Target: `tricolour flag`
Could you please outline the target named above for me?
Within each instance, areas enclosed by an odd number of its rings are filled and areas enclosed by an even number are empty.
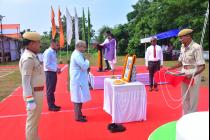
[[[59,28],[60,40],[59,41],[61,49],[62,48],[64,47],[64,38],[63,27],[61,19],[61,14],[60,9],[59,7],[58,14]]]
[[[79,31],[78,22],[78,18],[76,10],[76,7],[75,10],[75,45],[76,43],[79,39]]]
[[[51,16],[52,30],[52,39],[54,39],[56,34],[56,26],[54,17],[55,17],[54,11],[51,5]]]
[[[72,18],[67,8],[66,9],[66,36],[67,44],[70,45],[71,43],[73,31],[72,30],[72,26],[73,28],[72,23]]]

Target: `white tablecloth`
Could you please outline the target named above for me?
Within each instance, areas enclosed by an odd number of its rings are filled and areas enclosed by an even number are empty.
[[[209,112],[205,111],[207,112],[197,112],[188,114],[183,116],[177,121],[176,130],[176,140],[209,140]]]
[[[113,82],[115,80],[108,78],[107,77],[104,81],[104,104],[103,108],[106,112],[112,116],[112,123],[120,123],[136,121],[141,121],[146,120],[147,97],[146,94],[145,85],[139,82],[133,82],[121,85],[114,85]]]

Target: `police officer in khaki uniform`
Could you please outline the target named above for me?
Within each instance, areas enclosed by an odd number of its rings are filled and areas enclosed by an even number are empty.
[[[183,71],[186,75],[186,77],[190,79],[194,77],[194,81],[192,85],[190,87],[188,93],[187,91],[189,86],[190,85],[183,82],[182,85],[183,106],[183,110],[182,114],[184,115],[192,112],[196,112],[197,110],[198,101],[199,93],[199,88],[201,80],[201,76],[200,73],[204,71],[205,67],[205,61],[203,55],[203,50],[201,46],[193,41],[192,36],[193,30],[191,29],[183,29],[178,33],[178,37],[179,37],[182,44],[181,49],[181,51],[178,62],[175,66],[169,68],[169,70],[177,68],[182,67],[182,73]]]
[[[23,34],[23,43],[26,48],[20,59],[19,64],[19,66],[22,78],[23,96],[24,99],[26,103],[27,116],[26,125],[26,140],[39,140],[38,133],[38,124],[39,122],[42,109],[43,101],[44,94],[43,93],[45,77],[44,75],[43,66],[42,62],[38,59],[37,55],[40,51],[40,41],[41,37],[39,33],[33,32],[27,32]]]

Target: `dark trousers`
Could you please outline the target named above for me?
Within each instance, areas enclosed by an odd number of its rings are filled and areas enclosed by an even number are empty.
[[[54,93],[56,88],[57,80],[57,73],[55,72],[47,71],[45,72],[46,80],[46,91],[47,97],[48,107],[51,108],[55,106],[55,98]]]
[[[153,86],[156,87],[157,87],[157,83],[154,83],[154,75],[156,71],[160,70],[160,61],[149,61],[148,63],[149,75],[149,79],[151,89]]]
[[[76,120],[81,119],[83,115],[81,110],[82,108],[82,103],[72,103],[74,104],[74,108],[75,118]]]
[[[108,60],[105,60],[106,65],[106,69],[111,69],[109,64]]]

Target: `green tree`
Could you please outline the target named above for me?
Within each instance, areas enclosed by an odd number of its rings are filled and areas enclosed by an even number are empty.
[[[129,34],[129,41],[127,51],[129,53],[137,52],[136,53],[137,56],[143,56],[144,50],[140,43],[140,39],[162,32],[172,29],[179,28],[179,29],[186,28],[192,28],[194,31],[194,40],[200,44],[201,35],[205,16],[208,0],[178,0],[180,1],[174,0],[139,0],[133,7],[133,11],[127,14]],[[204,46],[203,44],[204,49],[208,49],[209,29],[209,23],[208,23],[204,40]],[[178,40],[179,39],[171,39],[173,45],[174,44],[179,45]],[[181,47],[177,46],[175,47]]]

